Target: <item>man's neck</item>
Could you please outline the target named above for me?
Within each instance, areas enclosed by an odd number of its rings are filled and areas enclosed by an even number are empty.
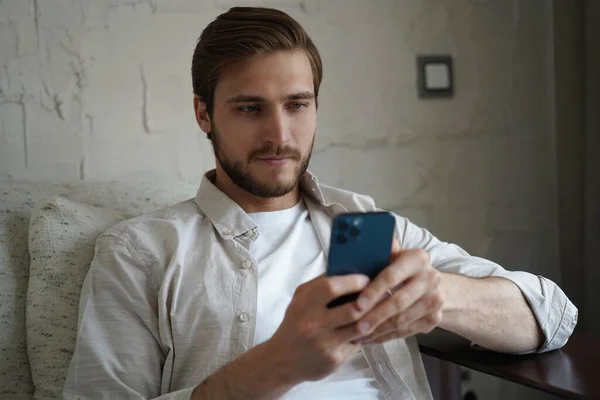
[[[233,183],[227,174],[222,169],[217,168],[214,182],[215,186],[234,201],[247,213],[276,211],[291,208],[299,202],[300,198],[300,191],[298,186],[286,195],[280,197],[270,198],[265,198],[257,196],[245,190]]]

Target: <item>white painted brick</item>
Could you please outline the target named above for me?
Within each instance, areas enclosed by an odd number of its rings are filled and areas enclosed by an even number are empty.
[[[535,234],[533,250],[532,252],[533,258],[531,266],[532,272],[542,275],[558,283],[561,283],[560,257],[559,235],[554,225],[553,227],[546,229],[541,229]]]
[[[489,139],[485,136],[469,137],[443,140],[439,146],[443,148],[437,161],[436,170],[439,174],[435,184],[438,186],[441,198],[437,199],[437,203],[461,206],[486,204],[489,197],[489,184],[490,180],[489,167],[489,158],[491,150],[488,145]]]
[[[380,206],[386,208],[395,208],[399,206],[408,205],[430,204],[436,198],[435,193],[434,177],[430,168],[435,162],[435,157],[427,158],[422,156],[427,153],[433,154],[439,150],[434,143],[424,143],[404,148],[386,147],[371,149],[358,149],[339,147],[334,147],[325,152],[314,154],[312,158],[310,168],[324,183],[372,195]]]
[[[0,105],[0,171],[8,173],[16,168],[25,169],[25,142],[23,108],[22,104],[8,103]]]
[[[89,140],[89,147],[86,151],[86,166],[88,174],[88,179],[98,180],[107,179],[119,179],[119,177],[131,177],[150,178],[154,175],[162,177],[178,178],[177,163],[177,155],[172,147],[176,139],[176,135],[152,135],[140,134],[140,136],[124,135],[108,137],[100,136],[95,136]]]
[[[390,208],[431,229],[441,239],[457,242],[474,254],[497,256],[510,265],[530,261],[532,269],[555,268],[552,246],[556,238],[555,159],[547,132],[551,124],[548,99],[544,18],[540,18],[543,0],[474,3],[470,0],[443,1],[419,0],[372,2],[361,0],[146,0],[38,0],[41,41],[39,51],[32,0],[0,2],[0,29],[9,31],[0,35],[0,101],[21,99],[27,103],[30,165],[25,168],[22,120],[15,104],[0,110],[5,128],[2,139],[0,175],[32,179],[80,179],[82,159],[87,180],[161,175],[194,179],[214,164],[212,149],[194,122],[191,100],[190,64],[194,45],[203,28],[221,12],[233,5],[261,5],[278,7],[299,20],[317,44],[325,64],[320,98],[318,136],[311,168],[323,182],[370,194],[382,207]],[[415,55],[430,52],[452,53],[455,58],[456,96],[449,101],[421,101],[416,96]],[[504,238],[511,235],[531,235],[514,244]],[[53,106],[55,98],[61,101],[62,120]],[[143,69],[147,91],[144,101]]]
[[[8,98],[13,97],[17,97],[23,92],[22,87],[24,83],[21,77],[22,76],[20,69],[20,59],[14,58],[6,62],[2,62],[2,70],[0,70],[0,74],[2,74],[2,78],[0,81],[2,83],[0,87],[4,93],[4,97]]]
[[[27,127],[44,127],[44,132],[40,135],[29,135],[28,145],[29,165],[32,168],[40,168],[52,165],[78,165],[83,155],[82,140],[80,133],[73,130],[68,121],[63,121],[54,113],[47,111],[35,103],[28,103],[26,106],[26,113]]]
[[[33,20],[33,11],[29,17],[29,18],[18,21],[17,25],[17,29],[19,38],[18,43],[18,49],[17,49],[19,57],[31,55],[35,54],[37,51],[37,34],[34,21]]]
[[[490,145],[492,150],[489,155],[489,166],[488,164],[490,201],[511,202],[539,202],[544,199],[538,191],[539,187],[537,178],[539,169],[544,167],[538,164],[536,139],[530,133],[524,132],[522,136],[516,135],[497,136],[490,139]]]
[[[15,23],[0,23],[0,60],[7,60],[15,57],[17,53],[18,37],[18,31]]]
[[[156,0],[156,7],[158,12],[171,13],[199,13],[208,12],[214,10],[214,0],[193,1],[185,0]]]
[[[511,232],[504,234],[499,234],[492,236],[486,256],[498,263],[507,269],[511,270],[532,271],[533,267],[535,244],[534,233]]]
[[[157,133],[188,132],[198,129],[193,110],[193,96],[190,76],[174,73],[183,63],[177,64],[168,61],[161,65],[154,65],[150,62],[143,64],[143,69],[147,87],[147,112],[152,120],[152,130]]]
[[[79,162],[54,160],[46,164],[43,164],[32,166],[26,169],[16,168],[10,173],[10,178],[13,179],[38,181],[61,182],[68,182],[75,181],[80,179],[79,166]]]
[[[216,6],[223,9],[228,9],[235,6],[259,6],[277,8],[285,10],[291,8],[299,9],[303,12],[310,14],[313,14],[319,11],[319,5],[321,0],[244,0],[215,0]]]
[[[0,14],[0,23],[8,21],[19,21],[28,18],[33,9],[33,4],[32,0],[19,0],[17,1],[5,1],[1,2],[0,6],[2,7]]]
[[[407,206],[403,207],[399,207],[389,210],[403,217],[408,218],[412,222],[422,227],[427,229],[431,227],[432,206]]]
[[[473,205],[469,206],[461,205],[436,205],[431,212],[430,223],[428,227],[435,236],[444,241],[456,243],[473,255],[487,257],[489,251],[490,235],[486,225],[486,209],[485,205]]]
[[[178,176],[186,180],[196,180],[200,182],[201,178],[205,171],[214,168],[214,155],[212,147],[205,134],[197,130],[168,135],[173,138],[175,146],[173,153],[173,165]]]

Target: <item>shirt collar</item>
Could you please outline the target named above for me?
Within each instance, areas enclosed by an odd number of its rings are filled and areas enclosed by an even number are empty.
[[[243,234],[246,232],[257,228],[256,224],[248,214],[234,201],[214,185],[213,181],[217,175],[214,169],[205,174],[202,180],[195,199],[196,203],[201,210],[212,223],[223,239],[229,239]],[[303,196],[310,197],[323,207],[328,207],[328,204],[319,185],[317,178],[311,173],[307,171],[300,179],[300,188]]]

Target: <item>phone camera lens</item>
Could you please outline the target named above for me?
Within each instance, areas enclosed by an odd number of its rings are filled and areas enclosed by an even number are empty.
[[[343,233],[339,233],[341,234],[337,235],[336,241],[341,244],[345,244],[348,240],[347,236]]]
[[[360,233],[360,229],[359,229],[355,226],[354,226],[350,228],[348,234],[354,238],[356,238]]]
[[[344,221],[340,221],[338,225],[338,228],[342,231],[346,231],[349,227],[348,223]]]

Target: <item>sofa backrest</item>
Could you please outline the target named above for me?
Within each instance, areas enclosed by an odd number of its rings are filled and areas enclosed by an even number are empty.
[[[29,221],[32,208],[37,204],[54,196],[62,197],[75,202],[106,209],[132,216],[148,212],[193,197],[198,187],[198,182],[170,182],[161,180],[150,182],[96,182],[48,183],[17,181],[0,181],[0,398],[32,398],[34,389],[27,350],[26,305],[29,276],[30,257],[28,251]]]

